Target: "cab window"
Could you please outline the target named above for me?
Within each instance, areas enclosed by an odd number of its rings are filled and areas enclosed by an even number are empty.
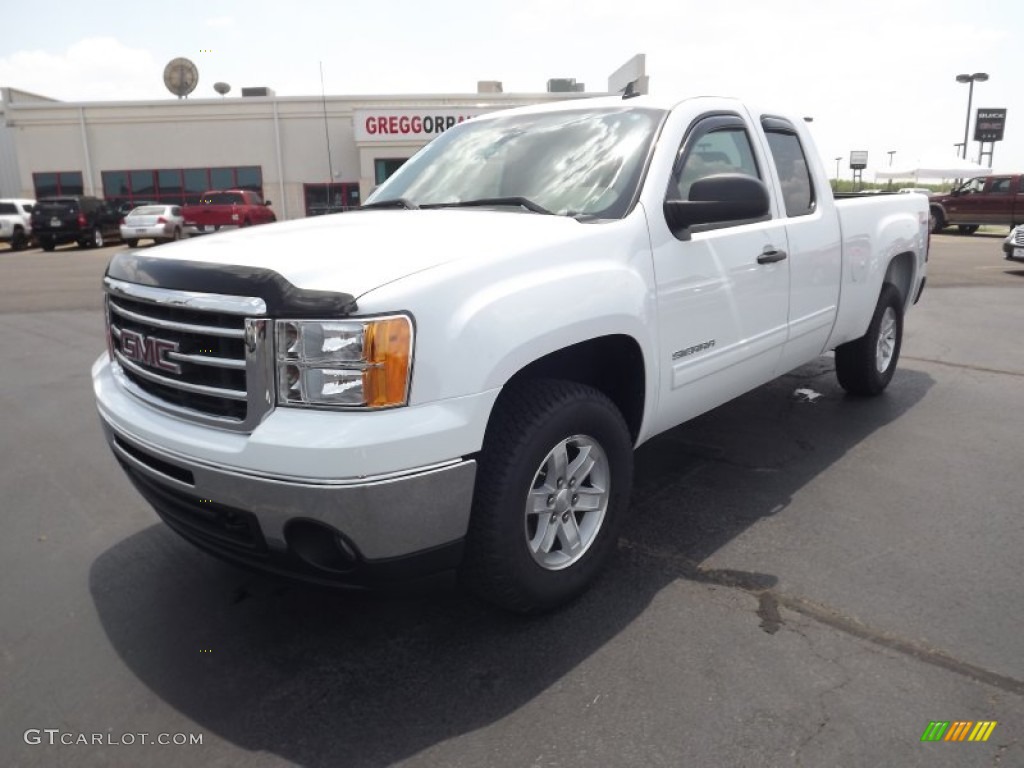
[[[815,208],[814,190],[807,160],[798,136],[793,132],[782,130],[766,130],[766,135],[781,187],[786,215],[792,217],[807,215],[813,212]]]

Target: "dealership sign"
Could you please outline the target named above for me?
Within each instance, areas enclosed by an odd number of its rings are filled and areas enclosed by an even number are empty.
[[[494,111],[494,108],[467,108],[455,109],[433,108],[422,108],[418,109],[400,109],[356,110],[354,118],[356,142],[394,143],[427,142],[449,128],[474,116]]]
[[[994,142],[1003,140],[1007,109],[988,109],[978,108],[975,124],[974,140],[981,142]]]
[[[850,168],[856,170],[862,170],[867,167],[868,157],[868,151],[851,151],[850,156]]]

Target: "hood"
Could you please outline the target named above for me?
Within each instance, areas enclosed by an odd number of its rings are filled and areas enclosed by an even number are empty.
[[[206,235],[160,247],[155,254],[162,258],[272,269],[300,289],[343,292],[356,297],[395,280],[457,260],[494,258],[498,249],[502,255],[529,251],[586,236],[596,224],[584,224],[567,217],[506,210],[465,209],[405,210],[386,209],[348,212]]]

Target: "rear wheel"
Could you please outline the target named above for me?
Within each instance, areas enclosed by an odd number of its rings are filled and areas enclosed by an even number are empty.
[[[633,467],[632,439],[621,413],[603,393],[588,386],[567,381],[541,380],[511,386],[500,398],[488,428],[478,466],[472,515],[466,542],[466,555],[460,574],[463,584],[490,602],[520,613],[534,613],[553,608],[579,595],[596,576],[616,545],[619,527],[628,507]]]
[[[903,327],[903,305],[901,293],[891,284],[885,283],[867,332],[863,337],[839,346],[835,351],[836,374],[841,386],[849,393],[862,396],[874,396],[880,394],[888,385],[895,371],[900,353]]]
[[[16,251],[24,249],[28,243],[28,239],[23,229],[19,227],[14,230],[12,236],[11,248]]]
[[[125,240],[125,244],[130,248],[134,248],[137,247],[139,240],[135,239],[127,239],[129,240]]]
[[[175,229],[172,235],[172,241],[179,241],[182,237],[182,232],[180,228],[175,228]]]
[[[48,239],[40,239],[40,244],[43,250],[49,252],[54,251],[56,246],[55,241]]]
[[[958,225],[958,230],[961,235],[970,235],[975,233],[979,229],[979,225]]]

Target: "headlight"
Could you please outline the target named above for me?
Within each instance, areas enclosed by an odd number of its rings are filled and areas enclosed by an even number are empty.
[[[408,400],[412,355],[412,322],[406,315],[361,320],[282,320],[276,322],[276,356],[278,404],[283,405],[312,406],[333,406],[355,408],[381,408],[405,405]]]

